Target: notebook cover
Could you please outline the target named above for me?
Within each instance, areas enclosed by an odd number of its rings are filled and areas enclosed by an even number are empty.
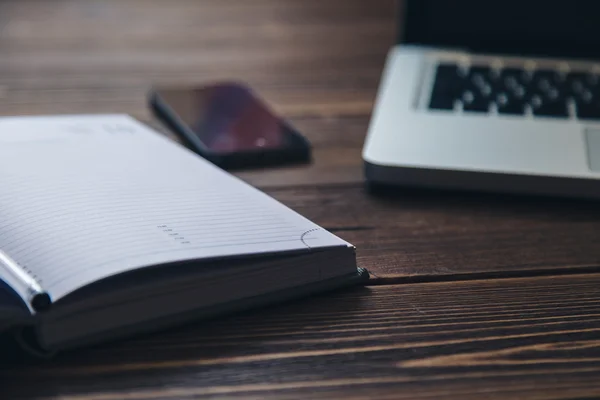
[[[358,268],[356,273],[283,290],[213,306],[199,309],[193,311],[164,318],[147,321],[143,323],[124,327],[111,331],[110,334],[103,333],[65,344],[53,349],[43,349],[34,340],[33,329],[23,329],[18,341],[31,353],[38,356],[49,357],[59,351],[70,350],[98,343],[104,343],[133,336],[137,334],[146,334],[217,317],[274,304],[278,304],[304,297],[366,282],[370,278],[367,269]]]

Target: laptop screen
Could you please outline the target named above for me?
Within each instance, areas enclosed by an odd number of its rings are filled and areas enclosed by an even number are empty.
[[[442,47],[463,48],[479,52],[546,56],[600,58],[600,1],[590,0],[550,1],[528,0],[406,0],[404,9],[400,40],[404,42]]]

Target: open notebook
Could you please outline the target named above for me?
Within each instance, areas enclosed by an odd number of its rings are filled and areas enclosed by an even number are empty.
[[[192,319],[282,300],[363,280],[367,273],[356,267],[354,247],[271,198],[126,115],[88,115],[83,116],[27,117],[0,118],[0,308],[0,330],[13,329],[22,343],[32,349],[52,351],[162,327]]]

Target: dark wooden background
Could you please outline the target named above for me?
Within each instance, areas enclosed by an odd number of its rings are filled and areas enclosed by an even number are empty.
[[[0,399],[32,398],[87,399],[262,398],[500,398],[600,398],[600,208],[596,202],[409,190],[371,195],[364,188],[360,153],[387,50],[395,42],[397,2],[390,0],[312,0],[34,1],[0,1],[0,115],[119,112],[128,113],[166,132],[149,114],[145,99],[148,89],[156,83],[200,84],[221,79],[245,80],[308,137],[314,146],[315,163],[311,166],[239,173],[248,181],[357,246],[360,265],[375,275],[368,287],[356,288],[66,354],[45,362],[27,360],[6,345],[0,363]]]

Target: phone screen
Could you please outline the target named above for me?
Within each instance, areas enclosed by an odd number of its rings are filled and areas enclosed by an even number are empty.
[[[215,153],[229,153],[266,150],[285,147],[288,143],[290,133],[288,127],[275,115],[246,87],[236,84],[220,84],[196,89],[160,89],[156,92],[178,117],[184,123],[190,128],[207,149]]]

